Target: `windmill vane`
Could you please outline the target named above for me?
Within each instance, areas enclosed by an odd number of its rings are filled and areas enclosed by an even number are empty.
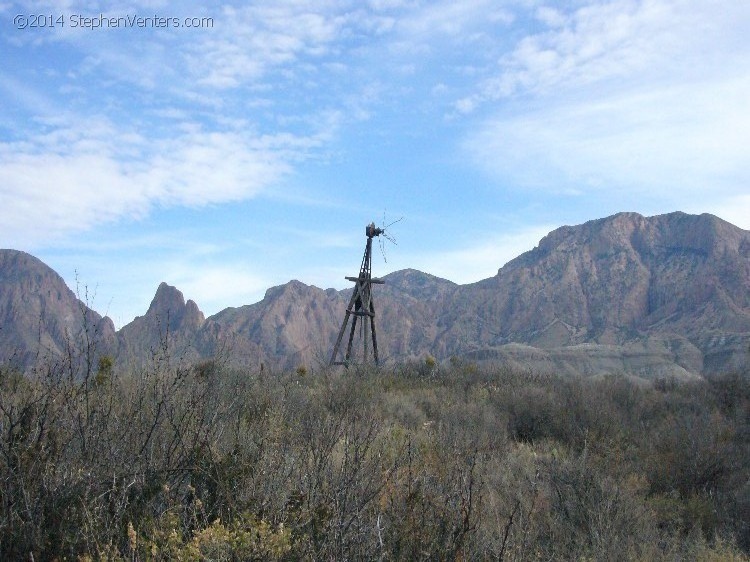
[[[368,238],[372,238],[384,233],[385,231],[386,230],[376,227],[374,222],[371,223],[371,224],[366,227],[366,234]]]

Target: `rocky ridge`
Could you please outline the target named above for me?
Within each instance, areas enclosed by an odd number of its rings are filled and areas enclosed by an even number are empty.
[[[632,212],[559,228],[543,238],[537,247],[504,265],[494,277],[463,286],[414,270],[402,270],[383,277],[387,284],[374,287],[381,357],[397,360],[421,358],[428,354],[440,360],[458,357],[544,371],[589,375],[624,373],[647,378],[670,375],[684,378],[746,367],[750,340],[750,233],[712,216],[674,213],[647,218]],[[225,310],[208,318],[176,288],[161,284],[148,311],[115,334],[110,320],[96,315],[96,323],[120,363],[141,364],[168,339],[171,351],[186,360],[201,360],[222,353],[241,363],[285,368],[326,364],[352,291],[325,290],[293,281],[268,290],[262,302]],[[0,273],[4,276],[0,302],[0,350],[22,341],[27,351],[33,348],[34,323],[41,317],[50,318],[49,328],[43,330],[47,348],[59,351],[67,323],[82,305],[54,272],[29,255],[7,250],[0,252]],[[29,307],[18,304],[27,301],[37,304]]]

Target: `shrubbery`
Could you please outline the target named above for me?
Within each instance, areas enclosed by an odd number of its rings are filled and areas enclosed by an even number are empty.
[[[123,374],[109,357],[81,361],[70,358],[31,376],[0,370],[0,559],[143,560],[545,559],[741,560],[750,549],[750,397],[747,378],[732,376],[701,383],[641,385],[619,376],[592,380],[538,376],[454,361],[448,366],[425,362],[382,369],[278,373],[250,372],[213,361],[191,366],[157,356],[149,369]],[[76,365],[88,365],[92,376],[76,372]]]

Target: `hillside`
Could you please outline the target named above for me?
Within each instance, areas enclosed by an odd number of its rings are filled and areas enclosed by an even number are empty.
[[[410,268],[387,275],[374,289],[380,358],[399,361],[431,355],[442,361],[455,356],[543,371],[591,375],[620,372],[647,378],[668,375],[684,378],[731,370],[746,365],[750,340],[750,233],[713,216],[675,213],[647,218],[635,213],[624,213],[574,226],[562,226],[544,237],[537,247],[502,266],[494,277],[462,286]],[[208,318],[176,288],[161,284],[148,311],[115,334],[110,321],[89,310],[93,323],[121,364],[144,365],[167,342],[172,355],[191,362],[219,355],[234,362],[275,368],[318,367],[327,363],[352,290],[319,289],[296,280],[270,289],[259,303],[226,309]],[[3,282],[0,294],[0,343],[7,358],[16,350],[16,359],[25,365],[34,356],[38,339],[51,354],[60,353],[83,307],[54,271],[27,254],[4,249],[0,254]]]
[[[730,368],[745,359],[750,328],[750,233],[708,214],[698,216],[676,213],[647,218],[634,213],[624,213],[572,227],[561,227],[543,238],[535,249],[506,264],[494,277],[462,288],[457,298],[448,302],[442,321],[450,327],[436,343],[443,353],[467,352],[466,341],[477,348],[494,348],[514,341],[547,349],[583,344],[656,347],[674,355],[676,362],[692,372]]]
[[[92,341],[96,340],[101,350],[111,351],[114,345],[115,331],[112,321],[108,317],[103,318],[81,301],[58,274],[38,259],[24,252],[5,249],[0,251],[0,362],[23,368],[46,364],[49,360],[64,355],[70,346],[78,346],[87,336]]]
[[[117,336],[118,344],[117,355],[120,362],[139,367],[145,366],[156,357],[160,357],[189,362],[193,362],[220,354],[231,339],[221,325],[206,319],[194,301],[185,299],[181,291],[165,283],[161,283],[145,315],[137,317],[119,330]],[[253,356],[257,349],[250,346]],[[247,361],[246,354],[241,356]]]

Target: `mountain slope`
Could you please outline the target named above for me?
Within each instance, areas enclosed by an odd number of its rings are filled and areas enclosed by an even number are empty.
[[[235,345],[236,338],[220,325],[212,320],[207,320],[194,301],[185,299],[181,291],[163,282],[159,286],[146,314],[136,318],[118,331],[118,362],[134,367],[142,367],[148,365],[150,361],[167,359],[180,362],[194,362],[204,358],[210,358],[231,353],[235,355],[234,359],[252,365],[260,364],[259,348],[251,342],[242,341]]]
[[[332,289],[323,290],[294,280],[286,284],[268,290],[263,300],[252,305],[226,309],[209,318],[246,340],[258,343],[269,363],[287,368],[303,365],[327,364],[351,296],[351,289],[339,291]],[[438,331],[435,322],[437,310],[458,286],[449,281],[414,270],[404,270],[384,276],[385,285],[374,285],[373,294],[376,310],[376,321],[378,344],[381,358],[403,358],[423,354],[425,342],[433,341]]]
[[[517,342],[547,348],[587,343],[622,345],[630,342],[669,338],[687,347],[694,346],[708,357],[712,352],[712,341],[717,333],[736,336],[750,333],[750,233],[710,215],[697,216],[675,213],[647,218],[634,213],[624,213],[573,227],[562,227],[547,235],[535,249],[518,257],[499,270],[495,277],[464,287],[448,305],[442,321],[451,327],[436,344],[447,352],[467,352],[464,340],[479,348]]]
[[[58,274],[38,259],[24,252],[4,248],[0,253],[0,360],[22,369],[44,362],[51,358],[61,357],[70,345],[77,344],[82,334],[99,343],[98,353],[111,352],[115,336],[114,325],[109,318],[101,316],[81,302]]]
[[[457,355],[479,361],[493,361],[537,370],[589,374],[624,372],[646,377],[661,375],[690,376],[746,367],[750,340],[750,233],[710,215],[669,214],[647,218],[635,213],[624,213],[574,226],[560,227],[543,238],[537,247],[506,264],[494,277],[463,286],[414,270],[403,270],[384,276],[385,284],[373,286],[380,359],[402,360],[432,355],[441,360]],[[32,360],[40,340],[49,354],[61,353],[83,317],[102,334],[121,365],[145,365],[167,342],[170,355],[188,362],[218,355],[246,365],[286,368],[327,364],[352,290],[324,290],[295,281],[269,289],[261,302],[222,311],[206,319],[196,305],[175,288],[161,284],[148,311],[120,330],[115,338],[111,322],[84,308],[55,272],[28,254],[6,250],[0,252],[0,350],[22,362]]]

